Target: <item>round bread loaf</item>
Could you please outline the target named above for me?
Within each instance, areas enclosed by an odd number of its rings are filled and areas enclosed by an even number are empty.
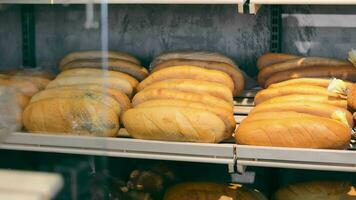
[[[338,94],[330,92],[327,91],[327,88],[317,86],[307,85],[289,85],[287,86],[275,87],[269,88],[259,91],[256,95],[254,99],[254,103],[257,105],[272,98],[289,95],[320,95],[338,98],[339,96]]]
[[[328,118],[332,118],[334,115],[336,111],[344,113],[349,126],[349,127],[353,127],[354,124],[352,114],[347,110],[343,108],[338,107],[327,104],[310,102],[300,102],[292,101],[290,102],[281,102],[277,104],[260,104],[250,111],[251,114],[263,112],[282,112],[289,111],[302,113],[311,114],[317,116]]]
[[[130,83],[133,88],[135,88],[137,87],[139,82],[136,79],[129,75],[125,73],[114,71],[100,69],[84,68],[79,68],[75,69],[72,69],[61,72],[57,77],[58,78],[68,77],[75,76],[98,76],[116,78],[121,79],[125,79]]]
[[[37,101],[28,105],[23,113],[23,120],[25,128],[30,132],[38,133],[65,134],[85,135],[92,136],[99,136],[116,137],[119,127],[119,119],[115,111],[104,104],[89,97],[84,97],[82,98],[57,98],[45,99]]]
[[[190,92],[200,94],[208,94],[222,99],[231,104],[233,103],[233,99],[232,94],[228,87],[224,85],[217,83],[213,82],[205,81],[190,79],[167,79],[169,80],[165,80],[157,82],[156,82],[146,87],[145,86],[145,90],[156,89],[172,89],[181,91],[186,92]]]
[[[130,135],[135,138],[141,139],[156,140],[173,141],[192,142],[215,143],[222,141],[226,138],[226,128],[224,123],[218,116],[211,112],[200,109],[192,108],[186,108],[170,106],[161,106],[163,107],[134,108],[129,110],[124,113],[122,119],[125,127]]]
[[[204,182],[192,182],[188,183],[184,183],[178,184],[168,189],[164,196],[163,200],[223,200],[268,200],[263,194],[256,190],[251,189],[237,184],[230,186],[218,183]]]
[[[235,67],[229,64],[221,62],[209,61],[196,60],[180,59],[175,59],[171,60],[168,60],[161,63],[156,66],[155,67],[152,72],[153,73],[159,70],[175,66],[195,66],[207,69],[216,70],[222,71],[226,73],[231,77],[234,82],[234,89],[233,93],[235,97],[236,96],[238,95],[243,91],[244,87],[244,77],[238,68]]]
[[[338,60],[326,58],[312,57],[305,57],[303,58],[298,58],[274,64],[264,68],[258,73],[258,81],[261,86],[265,85],[267,79],[271,77],[275,74],[279,72],[282,72],[290,70],[301,70],[306,71],[310,68],[315,67],[320,67],[321,71],[326,71],[323,69],[330,69],[330,71],[338,71],[338,68],[341,67],[350,66],[350,63],[345,61]]]
[[[132,104],[134,107],[146,101],[158,99],[171,99],[184,100],[201,103],[214,107],[218,107],[223,109],[231,113],[233,113],[233,105],[219,98],[206,94],[199,94],[188,92],[183,92],[178,90],[166,89],[150,89],[148,90],[144,90],[140,92],[135,95],[132,101]]]
[[[116,114],[120,115],[121,110],[121,106],[117,100],[116,102],[115,98],[114,98],[103,91],[85,90],[74,89],[70,89],[54,88],[55,89],[44,90],[38,93],[32,97],[30,103],[32,103],[46,99],[57,98],[70,98],[74,99],[87,98],[100,102],[104,104],[108,107],[115,111]]]
[[[278,190],[275,194],[275,199],[278,200],[356,200],[356,186],[351,184],[351,183],[339,181],[313,181],[311,182],[307,182],[294,184],[283,187]]]
[[[126,95],[131,96],[133,91],[133,87],[131,85],[126,79],[122,78],[123,79],[110,77],[94,76],[71,76],[69,77],[61,77],[56,79],[52,81],[47,85],[47,89],[66,86],[84,85],[89,84],[93,84],[100,85],[120,91],[124,92]]]
[[[286,61],[298,58],[301,58],[298,56],[288,54],[274,53],[266,53],[258,58],[257,63],[257,68],[260,70],[271,65],[278,63],[286,62]]]
[[[332,97],[324,95],[302,95],[296,94],[296,95],[276,96],[278,97],[271,98],[257,105],[268,104],[277,104],[285,102],[310,102],[328,104],[342,108],[347,109],[347,100],[336,97]]]
[[[137,64],[128,61],[115,59],[109,59],[107,63],[107,66],[103,66],[102,60],[98,59],[94,60],[79,60],[73,61],[67,64],[60,68],[61,71],[78,68],[90,68],[103,69],[121,72],[129,75],[133,77],[139,81],[141,81],[147,77],[149,73],[148,72],[145,68]]]
[[[146,87],[156,82],[157,82],[169,79],[190,79],[206,81],[214,82],[219,83],[225,85],[229,88],[232,93],[234,89],[234,83],[229,75],[221,71],[204,69],[199,67],[191,66],[174,66],[176,67],[171,67],[160,70],[152,74],[140,83],[138,87],[138,91],[142,90]]]
[[[190,108],[194,108],[209,111],[215,114],[221,118],[224,122],[226,127],[226,132],[228,136],[231,136],[233,131],[235,130],[236,124],[233,114],[233,113],[228,112],[225,110],[218,107],[209,106],[204,104],[190,101],[183,100],[167,99],[160,99],[156,100],[150,100],[140,104],[135,107],[140,108],[156,107],[154,108],[161,107],[172,106],[177,107]]]
[[[101,51],[80,51],[78,52],[73,52],[63,57],[59,63],[59,67],[61,68],[65,65],[76,60],[86,60],[101,59],[103,56],[103,52]],[[124,52],[112,51],[111,51],[110,51],[104,53],[107,53],[107,58],[110,59],[116,59],[128,61],[139,65],[141,64],[139,60],[129,54]]]
[[[269,119],[261,119],[242,122],[236,130],[235,136],[237,144],[264,146],[284,147],[307,148],[345,149],[348,146],[351,138],[351,129],[347,127],[342,123],[336,120],[315,116],[302,116],[299,114],[289,114],[289,116],[283,115],[274,116]]]

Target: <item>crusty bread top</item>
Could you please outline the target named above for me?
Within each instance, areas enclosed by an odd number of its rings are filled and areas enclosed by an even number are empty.
[[[305,85],[318,86],[322,87],[327,88],[332,80],[331,78],[295,78],[297,79],[292,79],[269,85],[269,87],[267,88],[280,87],[294,85]],[[353,84],[351,82],[345,81],[344,82],[348,88],[349,87]]]
[[[257,59],[257,68],[260,70],[266,67],[274,64],[284,62],[292,59],[301,58],[298,56],[288,54],[276,53],[267,53],[261,56]]]

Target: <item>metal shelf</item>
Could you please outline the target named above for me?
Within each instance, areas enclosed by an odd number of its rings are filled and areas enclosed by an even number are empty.
[[[130,158],[149,159],[193,162],[222,164],[244,166],[253,166],[318,170],[335,171],[356,172],[356,151],[344,150],[330,150],[308,149],[291,148],[263,147],[238,145],[231,143],[215,144],[193,143],[154,141],[143,140],[128,138],[104,138],[77,136],[53,135],[49,135],[25,133],[12,133],[0,147],[1,149],[46,152],[76,154]]]

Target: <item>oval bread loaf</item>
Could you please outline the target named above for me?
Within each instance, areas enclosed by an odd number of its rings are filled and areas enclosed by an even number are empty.
[[[142,103],[150,100],[161,99],[171,99],[184,100],[201,103],[214,107],[218,107],[223,109],[229,112],[233,113],[233,105],[219,98],[206,94],[197,94],[189,92],[184,92],[176,90],[168,89],[152,89],[148,90],[144,90],[140,92],[135,95],[132,101],[132,104],[134,107]]]
[[[226,185],[218,183],[206,182],[190,182],[178,184],[168,189],[164,196],[163,200],[190,200],[194,199],[199,200],[268,200],[263,194],[256,190],[251,189],[244,186],[238,185],[234,185],[230,187]]]
[[[152,74],[140,83],[137,89],[140,91],[144,89],[146,87],[156,82],[157,82],[169,79],[190,79],[206,81],[214,82],[219,83],[225,85],[229,88],[232,93],[234,89],[234,84],[230,76],[223,72],[215,70],[210,70],[192,66],[177,66],[175,67],[171,67],[160,70]]]
[[[288,54],[274,53],[266,53],[258,58],[257,63],[257,68],[260,70],[264,68],[277,63],[281,63],[286,61],[298,58],[301,58],[298,56]]]
[[[154,108],[161,107],[165,107],[170,106],[188,108],[194,108],[209,111],[215,114],[220,117],[220,119],[224,121],[227,131],[226,131],[228,136],[231,136],[233,131],[235,130],[236,124],[233,114],[234,113],[230,113],[223,109],[217,108],[219,107],[214,107],[200,103],[182,100],[167,99],[161,100],[157,99],[159,100],[153,100],[147,101],[138,105],[136,108],[143,108],[156,107]]]
[[[57,77],[58,78],[68,77],[75,76],[98,76],[116,78],[121,79],[125,79],[130,83],[133,88],[135,88],[137,87],[139,82],[136,79],[129,75],[125,73],[114,71],[100,69],[84,68],[79,68],[75,69],[72,69],[61,72]]]
[[[233,103],[233,99],[232,94],[228,87],[224,85],[217,83],[213,82],[205,81],[190,79],[170,79],[161,81],[148,85],[150,86],[145,87],[145,90],[154,89],[172,89],[181,91],[186,92],[190,92],[200,94],[208,94],[222,99],[231,104]]]
[[[229,64],[221,62],[209,61],[196,60],[178,59],[174,59],[172,60],[168,60],[161,63],[156,66],[155,67],[152,72],[153,73],[162,69],[175,66],[195,66],[207,69],[222,71],[228,74],[232,79],[234,83],[234,89],[233,93],[235,97],[236,96],[238,95],[243,91],[244,87],[244,77],[238,68],[236,68],[233,66]]]
[[[307,148],[316,148],[339,149],[345,149],[349,144],[351,137],[351,129],[347,127],[339,121],[323,117],[313,116],[305,116],[301,119],[299,115],[294,116],[296,117],[280,118],[275,117],[272,119],[267,119],[245,122],[240,124],[236,131],[235,137],[238,144],[264,146],[284,147]]]
[[[52,98],[50,99],[45,99],[29,104],[23,112],[23,121],[26,129],[31,132],[38,133],[36,132],[59,134],[57,133],[95,136],[101,136],[112,137],[116,136],[119,128],[119,122],[118,117],[114,110],[102,103],[89,98]]]
[[[321,103],[305,102],[297,102],[293,101],[295,102],[283,102],[276,104],[260,104],[250,111],[251,114],[263,112],[281,112],[290,111],[302,113],[311,114],[317,116],[328,118],[331,118],[336,111],[339,111],[344,113],[348,122],[349,127],[353,127],[354,124],[352,115],[348,110],[338,107],[326,104]]]
[[[99,58],[99,60],[79,60],[71,62],[67,64],[60,68],[61,71],[70,70],[68,69],[85,68],[92,68],[110,70],[125,73],[133,77],[139,81],[141,81],[147,77],[149,73],[148,72],[145,68],[141,66],[131,62],[122,60],[113,59],[109,59],[106,67],[104,67],[102,62]]]
[[[78,60],[86,60],[99,59],[103,58],[103,52],[101,51],[80,51],[78,52],[73,52],[69,54],[62,58],[59,64],[60,69],[61,68],[65,65],[73,61]],[[107,58],[112,59],[118,59],[128,61],[139,65],[141,64],[139,60],[127,53],[114,51],[108,51],[107,54]]]
[[[23,79],[17,78],[18,79],[6,78],[0,78],[0,85],[8,86],[13,88],[20,92],[24,95],[28,97],[30,97],[39,91],[39,87],[38,89],[37,86],[31,82]]]
[[[47,89],[66,86],[84,85],[89,84],[93,84],[100,85],[117,90],[121,91],[130,96],[132,95],[133,89],[131,85],[127,80],[122,78],[123,79],[109,77],[93,76],[72,76],[68,77],[63,77],[56,79],[52,81],[47,85]]]
[[[310,182],[304,182],[285,186],[281,188],[275,193],[274,198],[277,200],[335,200],[356,200],[356,186],[348,182],[336,181],[314,181]]]
[[[274,87],[265,89],[258,92],[255,97],[254,100],[255,105],[257,105],[272,98],[289,95],[321,95],[333,97],[337,98],[339,95],[335,93],[329,92],[328,92],[326,88],[317,86],[305,85],[289,85],[291,86]]]
[[[356,110],[356,86],[354,83],[350,88],[349,86],[349,91],[347,96],[347,100],[348,106],[354,110]]]
[[[221,141],[226,138],[226,128],[224,122],[216,115],[211,112],[199,109],[168,106],[163,107],[141,108],[136,108],[130,109],[124,113],[122,119],[126,129],[131,136],[135,138],[153,140],[176,141],[193,142],[216,143]]]
[[[267,88],[271,88],[288,86],[295,85],[293,86],[302,85],[306,85],[317,86],[327,88],[331,82],[333,80],[329,78],[298,78],[296,79],[292,79],[277,83],[272,84]],[[348,88],[349,87],[353,84],[350,82],[344,81],[344,82]]]

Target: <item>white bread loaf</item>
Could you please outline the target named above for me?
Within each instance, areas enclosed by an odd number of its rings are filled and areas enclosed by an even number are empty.
[[[103,64],[101,59],[96,59],[94,60],[79,60],[73,61],[67,64],[60,68],[61,71],[69,70],[70,69],[82,68],[86,68],[105,69],[125,73],[131,76],[140,81],[141,81],[149,75],[148,70],[143,67],[137,64],[128,61],[115,59],[108,59],[107,63]]]
[[[103,52],[101,51],[81,51],[77,52],[73,52],[69,54],[68,54],[64,57],[63,57],[59,63],[59,66],[60,68],[67,64],[76,60],[86,60],[99,59],[103,58]],[[139,60],[129,54],[124,52],[112,51],[111,51],[110,51],[104,53],[107,53],[107,58],[112,59],[118,59],[128,61],[139,65],[141,64]]]
[[[68,77],[64,77],[58,78],[52,81],[47,85],[47,89],[56,88],[56,87],[71,86],[82,85],[93,84],[100,85],[113,89],[124,92],[126,95],[131,96],[133,91],[133,89],[131,85],[127,80],[122,78],[123,79],[109,77],[93,76],[72,76]]]
[[[58,78],[74,76],[98,76],[116,78],[121,79],[125,79],[130,83],[133,88],[135,88],[137,87],[139,82],[136,79],[129,75],[125,73],[114,71],[100,69],[84,68],[78,68],[76,69],[72,69],[61,72],[57,77]]]
[[[119,127],[119,119],[115,111],[104,104],[89,97],[84,97],[82,98],[57,98],[45,99],[29,104],[23,112],[23,122],[25,127],[29,132],[40,133],[65,134],[85,135],[92,136],[99,136],[116,137]]]
[[[204,104],[190,101],[182,100],[168,99],[158,100],[150,100],[140,104],[135,107],[140,108],[147,108],[152,107],[156,108],[163,107],[172,106],[176,107],[193,108],[199,109],[212,112],[213,113],[220,117],[224,122],[226,127],[228,136],[231,136],[233,131],[235,130],[236,124],[233,114],[233,113],[228,112],[225,110],[218,107],[209,106]]]
[[[130,109],[124,113],[122,119],[125,127],[130,135],[135,138],[142,139],[155,140],[174,141],[195,142],[214,143],[222,141],[226,138],[226,128],[224,122],[216,115],[211,112],[200,109],[169,106],[161,106],[163,107],[140,108],[136,108]]]
[[[328,104],[342,108],[347,109],[347,100],[336,97],[334,97],[323,95],[303,95],[295,94],[297,95],[292,95],[280,96],[268,99],[257,105],[268,104],[274,104],[272,103],[278,104],[284,102],[310,102],[319,103]]]
[[[289,185],[281,188],[276,192],[275,197],[276,200],[356,200],[356,186],[351,184],[351,183],[339,181],[314,181],[310,182],[306,182]]]
[[[206,94],[199,94],[188,92],[183,92],[178,90],[166,89],[151,89],[147,90],[144,90],[140,92],[135,95],[132,101],[132,104],[134,107],[142,103],[150,100],[161,99],[170,99],[183,100],[201,103],[214,107],[217,107],[225,110],[231,113],[233,113],[233,105],[219,98]]]
[[[108,95],[102,91],[86,90],[71,89],[53,88],[55,89],[44,90],[38,93],[32,97],[30,103],[32,103],[46,99],[61,98],[69,98],[74,99],[89,98],[96,101],[100,102],[104,104],[108,107],[115,111],[116,114],[120,115],[121,110],[121,106],[118,101],[114,100],[116,99],[109,95]]]
[[[232,94],[228,87],[224,85],[217,83],[213,82],[205,81],[190,79],[169,79],[162,81],[156,82],[146,87],[145,86],[145,90],[156,89],[172,89],[181,91],[186,92],[190,92],[200,94],[209,94],[209,95],[217,97],[224,100],[229,103],[233,104],[233,99]]]
[[[257,65],[256,63],[258,69],[261,70],[264,68],[274,64],[279,63],[286,62],[286,61],[298,58],[301,58],[298,56],[288,54],[276,53],[266,53],[258,58],[257,63]]]
[[[238,144],[264,146],[284,147],[307,148],[345,149],[348,145],[351,138],[351,129],[347,127],[342,123],[336,120],[315,116],[306,116],[300,117],[300,114],[296,114],[294,118],[292,113],[288,117],[281,115],[280,117],[275,115],[269,119],[261,119],[242,122],[236,130],[235,138]]]
[[[329,92],[328,93],[327,88],[317,86],[307,85],[291,85],[287,86],[269,88],[265,89],[258,92],[255,97],[254,100],[255,105],[257,105],[263,102],[272,98],[289,95],[321,95],[333,97],[339,97],[339,95],[335,93]]]
[[[234,89],[234,83],[229,75],[221,71],[204,69],[199,67],[191,66],[177,66],[175,67],[171,67],[160,70],[152,74],[140,83],[137,89],[140,91],[146,87],[156,82],[157,82],[169,79],[190,79],[206,81],[214,82],[219,83],[225,85],[229,88],[232,93]]]
[[[244,77],[240,70],[237,68],[229,64],[221,62],[209,61],[198,60],[178,59],[174,59],[172,60],[168,60],[161,63],[156,66],[155,67],[152,71],[152,73],[156,72],[156,71],[170,67],[179,66],[194,66],[203,68],[208,69],[221,71],[226,73],[231,77],[234,82],[234,89],[233,93],[235,97],[236,96],[238,95],[243,91],[244,87]]]
[[[187,183],[183,183],[175,185],[168,189],[164,196],[163,200],[223,200],[268,200],[263,194],[256,190],[251,189],[241,185],[236,184],[231,186],[226,185],[218,183],[206,182],[189,182]]]
[[[284,112],[289,111],[302,113],[309,114],[326,118],[331,118],[334,116],[335,112],[340,112],[344,114],[348,123],[349,127],[353,127],[354,124],[352,114],[347,110],[343,108],[338,107],[327,104],[320,103],[306,102],[300,102],[292,101],[290,102],[283,102],[276,104],[260,104],[250,111],[250,114],[265,112]]]

